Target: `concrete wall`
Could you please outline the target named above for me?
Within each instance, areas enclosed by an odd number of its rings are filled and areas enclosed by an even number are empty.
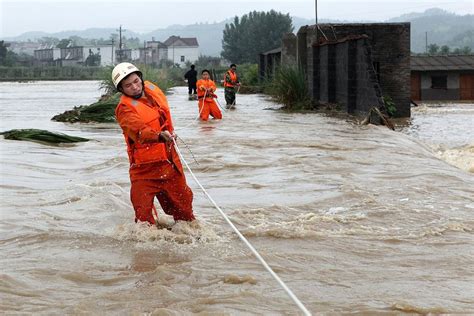
[[[328,45],[319,48],[319,76],[317,76],[319,80],[319,101],[323,103],[329,103],[328,92],[328,67],[327,63],[328,57]],[[312,83],[309,87],[311,89],[316,85]],[[313,78],[315,77],[315,73],[312,73],[310,77]],[[314,49],[314,54],[318,53],[318,49]],[[313,92],[312,95],[316,95]],[[317,80],[315,80],[317,85]]]
[[[318,33],[314,25],[301,27],[297,36],[298,42],[297,59],[307,72],[308,86],[314,98],[318,93],[314,89],[315,83],[313,82],[314,74],[313,62],[319,59],[313,55],[313,47],[315,43],[335,42],[347,37],[367,35],[367,43],[370,47],[370,56],[377,72],[376,77],[379,83],[379,87],[384,95],[392,98],[397,109],[396,116],[403,117],[410,117],[410,23],[371,23],[369,24],[320,24]],[[343,72],[340,59],[336,64],[336,80],[339,84],[343,84],[339,75]],[[322,89],[321,101],[329,100],[329,94],[327,98]],[[336,101],[343,99],[344,95],[336,95]],[[307,50],[302,50],[305,45]],[[320,65],[321,69],[326,66]],[[339,51],[338,56],[342,56]],[[336,48],[340,50],[344,48]]]
[[[277,51],[279,52],[260,54],[259,57],[259,80],[264,81],[269,79],[273,77],[278,68],[281,64],[281,52]]]
[[[335,102],[342,105],[345,105],[345,110],[349,112],[348,109],[348,103],[349,93],[348,89],[349,77],[349,55],[348,51],[349,49],[349,45],[348,41],[336,46],[336,54],[337,58],[336,69],[336,83],[337,89],[335,98],[336,98]]]
[[[336,103],[349,113],[366,113],[373,107],[383,107],[380,87],[372,63],[370,46],[366,37],[359,37],[358,38],[318,45],[313,46],[313,63],[319,65],[309,77],[313,77],[316,84],[311,85],[308,83],[309,90],[315,101],[321,103]]]
[[[356,66],[357,96],[356,107],[354,111],[356,113],[366,113],[373,107],[380,107],[384,106],[381,96],[380,88],[375,71],[372,64],[371,50],[367,40],[363,39],[361,40],[357,40],[357,61]]]
[[[296,63],[304,69],[309,92],[314,101],[325,103],[337,103],[344,107],[349,113],[363,112],[374,106],[384,107],[382,96],[390,97],[395,104],[396,110],[395,116],[402,117],[410,117],[411,82],[410,77],[410,23],[371,23],[369,24],[320,24],[318,29],[315,25],[300,27],[296,37],[286,37],[282,40],[281,59],[286,64]],[[271,55],[260,55],[260,77],[269,76],[268,69],[264,64]],[[296,46],[296,57],[291,53]]]
[[[296,65],[297,61],[297,37],[292,33],[288,33],[283,35],[282,41],[281,62],[285,65]]]

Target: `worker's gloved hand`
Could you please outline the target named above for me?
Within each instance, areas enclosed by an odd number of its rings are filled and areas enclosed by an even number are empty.
[[[159,135],[159,139],[167,143],[169,142],[173,142],[174,137],[173,136],[169,131],[161,131]]]

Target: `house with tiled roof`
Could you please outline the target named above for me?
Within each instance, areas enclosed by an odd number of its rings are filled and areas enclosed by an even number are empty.
[[[173,62],[173,64],[178,64],[181,66],[185,66],[186,62],[194,63],[199,57],[199,45],[196,37],[189,38],[185,38],[178,36],[173,35],[168,38],[163,44],[167,46],[168,50],[167,55],[169,60]]]
[[[474,55],[441,55],[437,56],[411,56],[411,96],[412,100],[449,100],[453,101],[458,100],[470,101],[474,100]]]

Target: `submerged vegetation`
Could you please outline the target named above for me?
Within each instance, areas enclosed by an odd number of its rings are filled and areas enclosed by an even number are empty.
[[[86,123],[91,122],[106,123],[115,122],[115,110],[121,94],[117,93],[111,96],[104,97],[104,99],[90,105],[84,105],[75,107],[71,110],[65,111],[64,113],[56,115],[52,119],[53,121],[74,123],[78,122],[82,122]]]
[[[284,105],[283,109],[292,110],[299,110],[312,109],[311,101],[309,97],[308,90],[305,80],[305,75],[303,70],[297,66],[283,66],[278,68],[272,80],[271,80],[266,84],[265,92],[272,96],[277,101]]]
[[[111,79],[112,67],[105,67],[101,74],[101,82],[100,87],[105,93],[99,101],[89,105],[84,105],[75,107],[71,110],[66,111],[53,117],[52,120],[62,122],[68,122],[72,123],[81,122],[85,123],[90,122],[106,123],[115,122],[115,109],[118,103],[121,94],[117,91]],[[150,66],[142,65],[137,65],[142,72],[145,79],[152,82],[160,87],[164,92],[173,86],[180,84],[183,80],[181,79],[182,75],[182,69],[176,68],[169,68],[157,69]]]
[[[1,132],[0,135],[4,135],[4,139],[26,141],[30,141],[54,144],[65,143],[87,142],[89,140],[85,138],[66,135],[67,134],[50,132],[46,130],[36,129],[14,129],[9,131]]]

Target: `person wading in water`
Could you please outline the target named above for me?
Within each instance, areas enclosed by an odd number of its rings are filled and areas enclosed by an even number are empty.
[[[235,108],[236,96],[235,86],[240,87],[240,84],[238,76],[236,72],[236,66],[235,64],[231,64],[229,70],[225,73],[224,78],[224,89],[226,104],[226,109],[230,109]]]
[[[174,220],[191,221],[195,220],[192,207],[193,191],[188,187],[181,162],[173,144],[176,138],[167,99],[159,87],[148,81],[144,81],[141,73],[137,67],[129,63],[120,63],[112,70],[112,79],[115,86],[122,94],[115,111],[116,118],[122,129],[126,144],[130,165],[129,171],[131,183],[130,197],[135,211],[135,222],[144,222],[158,226],[153,201],[156,196],[164,212],[169,215],[173,216]]]
[[[201,120],[206,121],[209,119],[209,115],[216,119],[222,119],[222,114],[219,108],[214,99],[214,98],[218,97],[214,93],[217,89],[216,85],[213,80],[210,79],[210,73],[206,68],[202,72],[202,79],[197,81],[198,99],[198,103],[200,116]]]
[[[191,70],[187,71],[184,77],[187,81],[188,85],[188,90],[189,100],[195,100],[197,96],[196,86],[197,78],[197,72],[195,69],[195,65],[191,65]]]

